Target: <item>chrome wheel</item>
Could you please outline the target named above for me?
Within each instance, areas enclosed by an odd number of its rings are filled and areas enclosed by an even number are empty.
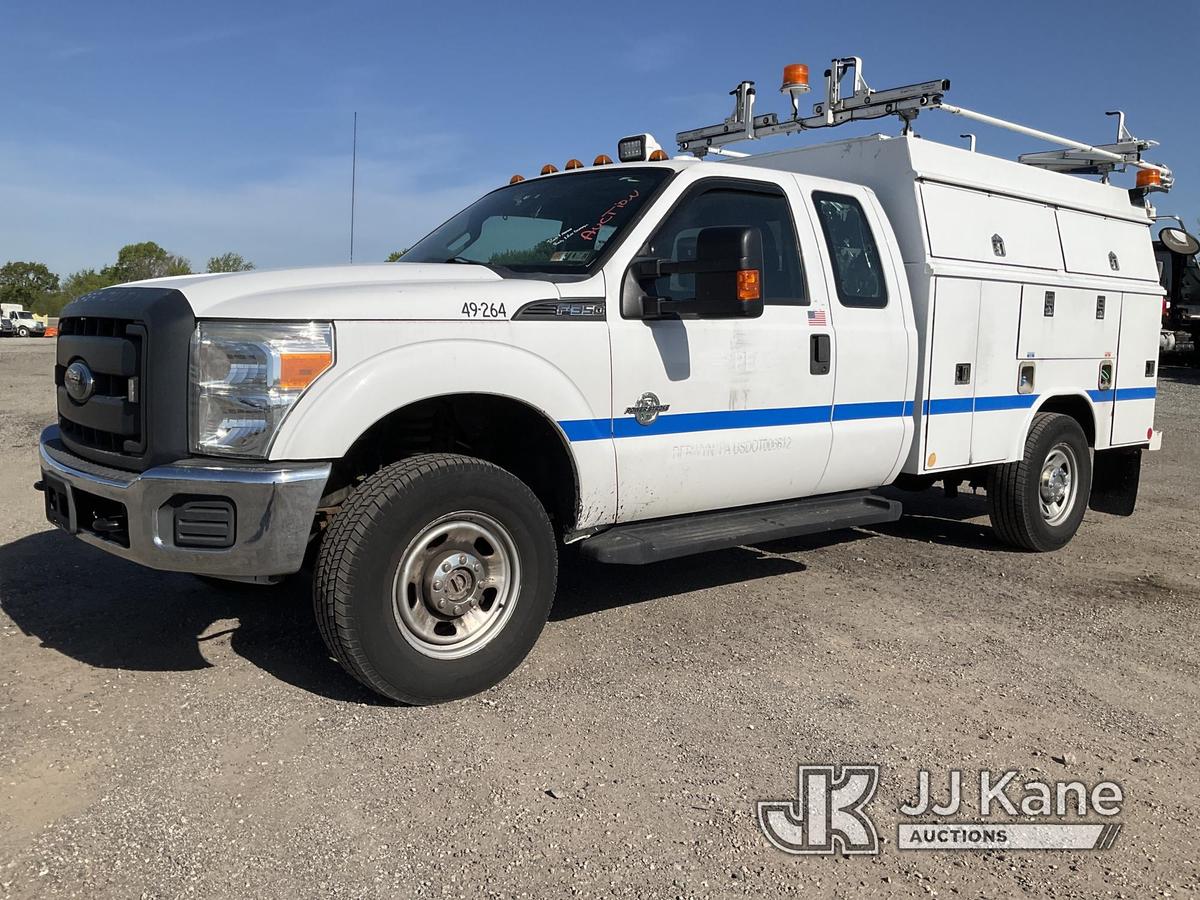
[[[479,512],[462,511],[445,515],[423,529],[407,548],[397,568],[393,586],[393,603],[396,622],[405,639],[420,652],[433,658],[454,659],[473,654],[500,633],[514,609],[520,586],[520,562],[512,536],[497,520]]]
[[[1069,516],[1074,507],[1077,491],[1077,477],[1078,465],[1073,448],[1064,443],[1058,443],[1050,450],[1043,465],[1039,481],[1039,504],[1043,519],[1050,525],[1057,525]]]

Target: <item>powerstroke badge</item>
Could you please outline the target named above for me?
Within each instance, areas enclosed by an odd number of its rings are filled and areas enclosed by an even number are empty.
[[[657,418],[659,414],[670,409],[670,404],[661,404],[657,395],[651,392],[645,392],[633,406],[626,408],[625,415],[633,415],[638,424],[645,426],[651,425]]]

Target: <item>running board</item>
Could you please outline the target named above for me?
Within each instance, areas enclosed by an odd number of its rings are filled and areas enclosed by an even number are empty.
[[[854,492],[640,522],[617,526],[583,541],[579,549],[583,556],[599,562],[617,564],[644,564],[731,547],[892,521],[900,518],[903,509],[899,502],[863,491]]]

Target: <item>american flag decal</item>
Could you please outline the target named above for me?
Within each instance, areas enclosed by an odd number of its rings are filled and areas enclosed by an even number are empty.
[[[827,318],[825,309],[820,309],[816,310],[809,310],[807,313],[808,323],[810,327],[827,327]]]

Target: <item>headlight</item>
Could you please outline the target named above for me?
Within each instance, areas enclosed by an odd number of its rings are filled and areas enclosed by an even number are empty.
[[[273,439],[288,411],[308,386],[333,363],[333,329],[330,323],[213,322],[200,322],[192,338],[190,370],[190,431],[192,452],[215,455],[265,457]]]

